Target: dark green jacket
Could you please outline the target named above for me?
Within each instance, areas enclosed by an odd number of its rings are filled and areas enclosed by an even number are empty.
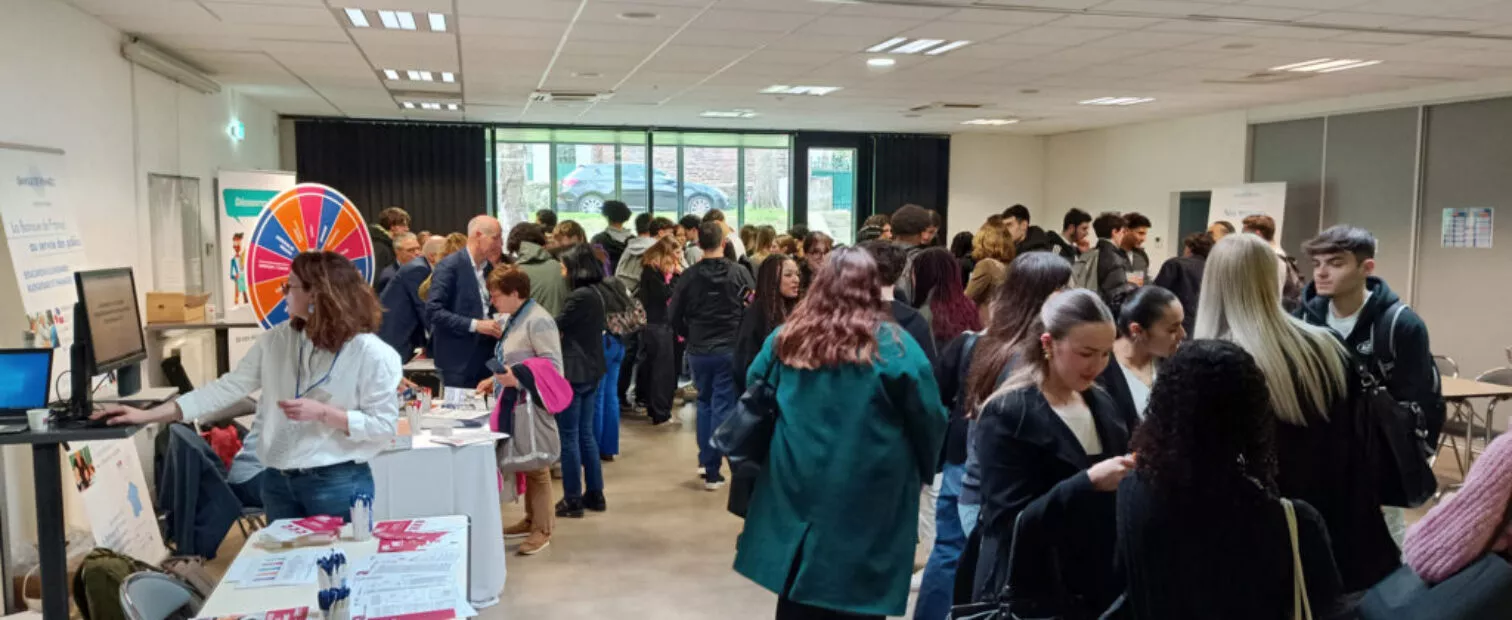
[[[531,298],[553,316],[560,315],[570,290],[566,279],[562,274],[562,265],[540,246],[530,242],[521,242],[517,257],[517,266],[531,279]]]
[[[804,370],[779,365],[773,377],[781,410],[766,466],[758,477],[743,531],[738,540],[735,570],[767,589],[797,602],[856,614],[900,616],[905,612],[917,536],[918,505],[921,486],[933,479],[948,419],[929,361],[918,344],[895,324],[885,323],[878,327],[879,355],[873,365]],[[775,342],[783,328],[778,328],[768,339],[747,373],[748,382],[765,376],[775,360]]]

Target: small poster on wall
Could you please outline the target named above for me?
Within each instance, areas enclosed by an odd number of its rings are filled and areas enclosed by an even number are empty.
[[[1441,235],[1441,246],[1447,248],[1491,249],[1493,247],[1494,209],[1490,207],[1478,207],[1474,208],[1443,208]]]
[[[1271,183],[1253,183],[1229,187],[1216,188],[1212,189],[1208,227],[1219,221],[1225,221],[1238,229],[1245,217],[1256,215],[1266,215],[1272,218],[1276,226],[1275,244],[1280,244],[1284,221],[1286,194],[1286,182],[1273,182]]]
[[[73,442],[67,456],[73,484],[81,499],[96,541],[99,545],[152,564],[162,561],[168,554],[161,535],[135,442],[129,439],[102,441]]]

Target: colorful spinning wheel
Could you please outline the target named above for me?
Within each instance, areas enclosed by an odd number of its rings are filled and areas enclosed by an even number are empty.
[[[289,315],[283,292],[295,256],[301,252],[316,250],[334,251],[349,258],[368,282],[373,280],[373,246],[365,221],[354,205],[338,191],[325,185],[309,183],[298,185],[280,193],[268,202],[254,228],[247,253],[248,279],[251,305],[262,327],[269,329],[287,320]]]

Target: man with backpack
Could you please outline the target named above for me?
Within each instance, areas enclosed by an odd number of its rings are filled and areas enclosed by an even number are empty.
[[[1275,242],[1276,227],[1274,219],[1266,215],[1252,215],[1242,219],[1242,232],[1259,236],[1271,245],[1277,256],[1278,266],[1278,284],[1280,288],[1283,308],[1290,312],[1296,312],[1302,303],[1303,280],[1295,258],[1288,255]]]
[[[1128,278],[1129,264],[1127,256],[1120,245],[1126,226],[1124,218],[1119,213],[1102,213],[1091,224],[1097,238],[1095,246],[1079,255],[1073,264],[1073,286],[1095,290],[1115,314],[1123,301],[1136,287]]]
[[[687,339],[686,351],[697,391],[697,416],[696,433],[706,490],[715,491],[726,485],[721,470],[721,455],[709,444],[713,432],[734,410],[739,394],[735,393],[733,356],[747,296],[756,287],[748,272],[725,256],[726,234],[721,221],[706,221],[699,228],[699,245],[703,253],[702,259],[683,273],[676,286],[670,303],[669,320],[676,334]]]
[[[625,228],[625,223],[631,219],[633,213],[624,202],[616,200],[605,201],[602,212],[607,221],[608,225],[605,230],[593,236],[590,242],[603,248],[609,259],[609,273],[614,273],[629,242],[636,236],[634,232]]]
[[[1446,418],[1438,369],[1433,361],[1426,324],[1380,278],[1374,275],[1376,240],[1367,230],[1341,224],[1328,229],[1306,243],[1304,249],[1312,261],[1314,281],[1302,291],[1300,307],[1295,311],[1296,316],[1313,325],[1327,327],[1337,335],[1356,362],[1369,372],[1400,406],[1411,410],[1424,428],[1427,451],[1433,451]],[[1388,507],[1384,512],[1393,537],[1400,545],[1405,531],[1405,518],[1401,508]]]
[[[1072,208],[1063,217],[1063,229],[1062,233],[1050,232],[1046,234],[1052,250],[1073,263],[1082,252],[1083,243],[1087,241],[1091,233],[1091,227],[1092,217],[1082,209]]]

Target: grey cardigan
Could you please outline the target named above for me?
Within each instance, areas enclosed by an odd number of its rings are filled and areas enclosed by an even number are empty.
[[[496,347],[495,355],[501,363],[507,367],[533,357],[547,358],[558,372],[563,372],[563,358],[560,338],[555,319],[541,304],[528,299],[518,312],[518,318],[512,317],[505,321],[506,331]]]

